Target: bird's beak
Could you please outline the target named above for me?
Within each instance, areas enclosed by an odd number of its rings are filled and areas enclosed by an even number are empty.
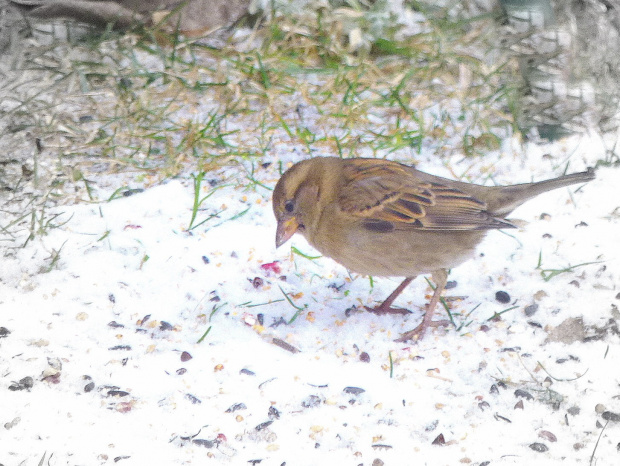
[[[299,223],[295,217],[292,217],[285,220],[282,220],[278,222],[276,233],[276,248],[280,247],[283,244],[287,241],[295,234],[299,227]]]

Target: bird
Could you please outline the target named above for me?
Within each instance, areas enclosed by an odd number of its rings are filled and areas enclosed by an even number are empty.
[[[320,253],[331,258],[353,272],[370,276],[405,277],[401,284],[378,306],[365,309],[376,314],[403,314],[411,312],[391,305],[417,275],[430,274],[436,286],[421,323],[415,328],[402,334],[396,341],[404,342],[421,340],[430,326],[445,325],[445,321],[436,323],[432,318],[446,284],[449,270],[470,259],[489,230],[516,228],[505,216],[526,201],[550,190],[594,180],[595,169],[537,182],[503,186],[487,186],[452,180],[419,171],[415,167],[384,159],[358,158],[316,157],[298,162],[283,173],[273,190],[272,205],[277,224],[275,237],[276,249],[298,232]]]

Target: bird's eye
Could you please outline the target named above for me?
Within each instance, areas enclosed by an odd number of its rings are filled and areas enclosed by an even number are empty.
[[[294,202],[291,200],[287,201],[286,201],[284,205],[284,208],[286,212],[291,213],[294,211]]]

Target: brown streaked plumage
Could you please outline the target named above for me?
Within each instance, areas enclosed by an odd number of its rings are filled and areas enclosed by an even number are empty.
[[[310,159],[294,164],[278,181],[273,194],[273,210],[278,223],[276,234],[276,247],[281,245],[298,231],[321,253],[332,258],[354,272],[376,276],[400,276],[407,277],[401,284],[380,306],[369,310],[376,313],[405,313],[409,311],[390,307],[394,300],[417,275],[431,273],[437,286],[422,322],[417,328],[402,335],[399,341],[420,339],[432,321],[433,313],[447,280],[447,270],[460,264],[470,258],[489,229],[515,228],[504,217],[524,202],[544,192],[573,184],[588,182],[596,177],[593,169],[544,181],[507,186],[483,186],[441,178],[392,161],[360,158],[344,159],[327,157]]]

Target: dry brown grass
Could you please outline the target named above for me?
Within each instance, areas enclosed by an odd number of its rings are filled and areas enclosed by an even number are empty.
[[[97,200],[91,188],[94,183],[103,184],[107,175],[122,173],[134,184],[148,186],[187,172],[202,172],[247,161],[258,163],[276,144],[303,147],[306,151],[346,156],[359,154],[383,157],[395,151],[415,157],[424,142],[436,146],[438,156],[460,150],[471,156],[499,147],[499,138],[511,131],[512,117],[508,111],[511,89],[504,62],[484,63],[484,53],[491,17],[469,23],[449,22],[447,15],[420,25],[421,32],[397,41],[397,31],[386,31],[384,37],[371,37],[372,24],[361,11],[305,11],[296,16],[280,16],[254,27],[250,32],[210,42],[152,35],[150,31],[123,35],[105,35],[72,42],[52,40],[48,46],[32,41],[27,43],[6,75],[1,97],[0,142],[12,152],[3,165],[5,190],[1,204],[6,219],[0,224],[5,237],[22,238],[16,231],[34,235],[33,227],[15,219],[19,212],[42,212],[58,204]],[[352,41],[357,27],[364,39],[353,48]],[[246,173],[244,182],[250,185],[258,182]]]

